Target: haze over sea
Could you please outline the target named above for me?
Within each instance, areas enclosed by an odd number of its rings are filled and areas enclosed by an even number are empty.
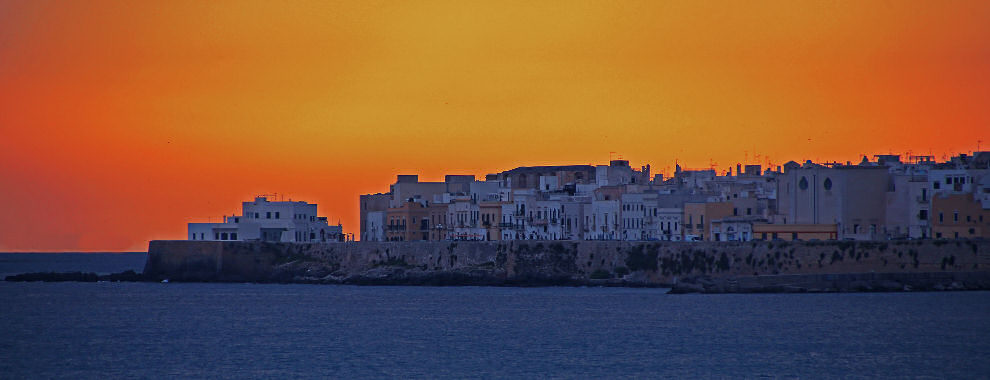
[[[595,288],[375,287],[308,285],[178,283],[0,283],[0,378],[156,378],[160,377],[235,378],[253,377],[420,378],[446,377],[515,378],[659,378],[730,377],[987,378],[990,374],[990,292],[708,295],[668,295],[664,289]],[[143,268],[145,254],[0,254],[0,275],[48,270],[108,273]]]

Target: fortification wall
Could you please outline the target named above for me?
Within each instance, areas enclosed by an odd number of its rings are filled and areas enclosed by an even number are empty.
[[[515,284],[528,283],[584,283],[621,282],[626,284],[655,285],[671,284],[685,278],[743,278],[755,276],[872,273],[926,273],[990,272],[990,242],[980,240],[855,242],[849,241],[720,243],[716,242],[612,242],[599,241],[433,242],[364,242],[308,244],[249,242],[151,241],[145,274],[159,278],[192,281],[310,282],[347,283],[431,283],[430,278],[441,277],[444,283]]]

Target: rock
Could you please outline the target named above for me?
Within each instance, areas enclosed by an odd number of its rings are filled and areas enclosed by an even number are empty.
[[[904,284],[896,281],[881,281],[875,284],[874,283],[876,291],[892,292],[899,291],[903,291]]]
[[[6,281],[25,282],[96,282],[100,280],[99,276],[94,273],[72,272],[65,273],[47,272],[38,272],[36,273],[28,273],[9,276],[5,278]]]
[[[701,293],[705,293],[705,287],[700,284],[684,282],[680,282],[675,284],[668,293],[673,294]]]

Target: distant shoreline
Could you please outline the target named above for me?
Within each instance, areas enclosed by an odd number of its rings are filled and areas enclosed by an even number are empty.
[[[3,251],[5,252],[0,252],[0,254],[146,254],[149,252],[143,251]]]
[[[922,292],[941,291],[969,291],[990,290],[990,273],[981,272],[925,273],[879,273],[761,276],[716,279],[708,278],[691,278],[675,284],[649,284],[616,280],[589,280],[583,281],[565,278],[537,278],[509,280],[446,272],[414,276],[383,278],[355,277],[344,279],[304,279],[277,281],[173,281],[191,283],[247,283],[379,286],[430,286],[443,287],[454,286],[531,287],[618,287],[641,288],[667,288],[671,294],[703,293],[708,294],[798,293]],[[12,282],[174,282],[167,279],[163,280],[133,271],[102,275],[90,272],[46,272],[26,273],[8,276],[3,280]]]
[[[990,290],[990,240],[934,240],[930,241],[835,241],[726,243],[722,242],[649,242],[579,241],[297,243],[194,241],[151,241],[146,259],[140,256],[140,267],[119,267],[110,272],[75,271],[75,267],[24,267],[22,271],[7,270],[6,281],[96,281],[329,284],[419,286],[510,286],[521,287],[566,286],[670,288],[672,293],[796,293]],[[144,252],[119,252],[125,254],[143,256]]]

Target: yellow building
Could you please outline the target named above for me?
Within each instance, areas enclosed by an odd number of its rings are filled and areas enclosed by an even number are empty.
[[[501,229],[500,225],[502,214],[502,208],[503,202],[480,202],[479,206],[480,212],[480,224],[485,230],[486,235],[484,239],[490,241],[495,240],[501,240]]]
[[[730,202],[708,202],[704,203],[684,203],[684,214],[682,220],[682,232],[684,240],[697,240],[701,241],[715,239],[711,233],[711,224],[713,220],[718,220],[733,215],[733,204]]]
[[[971,193],[959,194],[936,195],[932,200],[932,232],[935,238],[985,238],[990,237],[990,210],[983,209],[981,203],[975,199]]]
[[[388,241],[417,241],[430,240],[429,210],[421,204],[417,202],[410,201],[403,204],[399,207],[388,209],[386,215],[386,237]]]

